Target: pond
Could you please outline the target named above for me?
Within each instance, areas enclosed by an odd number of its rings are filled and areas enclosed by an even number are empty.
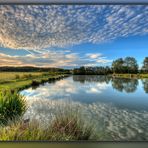
[[[148,140],[148,79],[130,79],[116,78],[112,78],[108,76],[82,75],[75,75],[50,83],[45,83],[36,88],[31,88],[21,91],[21,92],[27,99],[29,103],[29,107],[24,117],[25,118],[34,118],[38,119],[44,123],[46,123],[53,115],[55,108],[58,108],[59,104],[67,102],[82,109],[86,120],[91,120],[96,127],[97,132],[106,132],[112,136],[103,135],[101,140]]]

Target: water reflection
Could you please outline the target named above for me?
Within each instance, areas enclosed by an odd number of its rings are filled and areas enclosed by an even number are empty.
[[[70,99],[74,101],[78,101],[82,103],[92,103],[100,101],[101,102],[110,102],[114,104],[120,108],[125,108],[139,110],[148,110],[148,101],[147,97],[148,87],[148,79],[143,80],[131,79],[112,78],[107,76],[90,76],[76,75],[57,81],[53,83],[46,83],[36,88],[31,88],[21,91],[21,93],[30,99],[35,98],[49,99],[51,100]]]
[[[125,91],[127,93],[131,93],[136,91],[137,89],[138,84],[138,80],[136,79],[119,78],[112,78],[109,76],[97,76],[85,75],[81,76],[83,75],[78,76],[80,75],[75,75],[74,77],[73,75],[73,80],[81,83],[90,82],[96,82],[109,84],[110,81],[111,83],[113,88],[117,90],[118,91],[122,92]],[[146,86],[144,88],[146,89],[148,86],[147,87],[148,83],[146,80],[142,83]]]
[[[119,78],[112,78],[112,87],[117,90],[121,92],[126,91],[124,92],[130,93],[135,92],[137,90],[138,80],[136,79],[130,79],[124,78],[126,79],[121,78],[123,79]]]
[[[21,91],[21,94],[25,95],[29,105],[29,107],[24,117],[25,118],[35,118],[44,123],[52,118],[57,107],[58,109],[60,105],[67,100],[70,100],[72,103],[72,108],[77,104],[84,114],[86,120],[90,119],[96,126],[98,133],[105,132],[111,133],[110,137],[104,137],[103,141],[104,140],[108,140],[108,138],[115,140],[148,140],[148,93],[148,79],[139,80],[135,79],[129,79],[113,78],[106,76],[80,76],[76,75],[57,81],[53,83],[46,83],[43,85],[41,85],[35,89],[31,88]]]
[[[108,84],[110,82],[111,78],[112,77],[101,75],[103,76],[91,75],[74,75],[73,77],[73,81],[77,81],[82,83],[89,82],[101,82],[99,83],[104,82]]]
[[[142,79],[143,85],[143,86],[145,93],[148,93],[148,79],[144,79],[143,81]]]
[[[60,110],[65,109],[67,106],[74,109],[79,109],[81,112],[82,116],[86,122],[87,122],[91,121],[95,127],[96,133],[101,133],[102,137],[102,139],[97,139],[100,140],[148,140],[148,112],[144,111],[144,112],[131,111],[131,110],[124,109],[120,109],[113,105],[108,103],[97,103],[87,104],[78,102],[63,100],[56,100],[40,99],[36,99],[34,100],[29,100],[30,107],[28,109],[23,118],[26,119],[30,118],[31,119],[35,119],[41,122],[43,126],[47,126],[54,118],[57,111]]]

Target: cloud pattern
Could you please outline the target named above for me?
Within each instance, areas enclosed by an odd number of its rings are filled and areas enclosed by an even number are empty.
[[[148,33],[148,7],[140,5],[125,5],[123,6],[117,5],[58,5],[0,5],[0,46],[15,49],[40,49],[52,47],[64,47],[70,45],[72,45],[89,42],[92,43],[97,43],[109,42],[116,39],[120,37],[124,37],[136,35],[144,35]]]
[[[112,61],[108,59],[107,58],[100,54],[100,56],[95,58],[95,59],[90,60],[90,59],[87,54],[82,56],[78,54],[74,53],[70,53],[66,54],[64,52],[50,51],[49,52],[34,54],[30,54],[22,56],[11,56],[6,54],[0,53],[0,66],[23,66],[21,65],[30,66],[47,67],[53,67],[70,68],[82,66],[97,66],[100,64],[104,64],[104,65]],[[95,54],[91,54],[89,55],[93,55]]]

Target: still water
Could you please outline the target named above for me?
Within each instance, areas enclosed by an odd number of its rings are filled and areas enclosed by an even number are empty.
[[[47,83],[43,84],[36,88],[29,88],[20,92],[27,98],[29,106],[24,118],[36,118],[45,123],[52,118],[55,109],[59,107],[59,104],[64,104],[62,103],[67,102],[74,106],[79,106],[83,113],[86,120],[91,120],[96,127],[97,132],[101,132],[105,133],[100,140],[148,140],[148,79],[142,79],[144,80],[137,79],[133,79],[113,78],[106,76],[99,76],[75,75],[51,83]]]

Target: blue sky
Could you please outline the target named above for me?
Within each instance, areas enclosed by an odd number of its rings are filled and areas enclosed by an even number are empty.
[[[144,58],[148,55],[148,6],[132,5],[115,5],[117,6],[109,5],[84,5],[80,6],[76,5],[58,6],[43,5],[35,6],[31,5],[21,6],[9,6],[1,5],[0,8],[0,47],[0,66],[21,66],[25,65],[29,66],[52,67],[61,67],[70,68],[82,66],[102,66],[111,65],[111,62],[116,59],[122,57],[131,56],[136,58],[139,65],[141,66]]]

